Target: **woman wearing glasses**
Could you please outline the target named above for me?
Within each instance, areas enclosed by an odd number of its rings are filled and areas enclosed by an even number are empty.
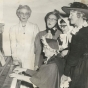
[[[44,56],[42,52],[42,46],[43,48],[41,41],[40,42],[41,37],[45,35],[47,39],[48,38],[53,39],[57,39],[62,32],[61,31],[58,25],[58,19],[60,19],[60,16],[59,11],[55,10],[54,11],[47,13],[45,17],[46,30],[42,31],[38,33],[36,38],[35,41],[35,47],[37,47],[35,51],[36,55],[34,56],[36,57],[35,60],[35,69],[36,69],[42,64],[43,60],[42,58],[45,58],[42,56]],[[40,60],[40,58],[41,58],[41,59]]]
[[[39,31],[38,26],[30,22],[29,21],[30,15],[31,17],[31,12],[32,12],[29,6],[27,5],[19,5],[18,9],[17,9],[16,13],[19,19],[19,23],[13,26],[10,30],[10,36],[11,48],[13,60],[14,65],[18,65],[20,64],[23,65],[21,66],[25,68],[29,68],[33,70],[34,70],[34,62],[35,60],[34,47],[35,49],[34,44],[35,38],[37,34]]]
[[[61,52],[61,54],[63,57],[68,54],[69,49],[70,51],[70,46],[72,35],[71,33],[73,28],[74,27],[70,26],[70,24],[68,20],[68,18],[63,18],[59,20],[58,21],[59,27],[60,27],[63,33],[64,34],[60,34],[59,38],[58,36],[59,44],[59,48]]]

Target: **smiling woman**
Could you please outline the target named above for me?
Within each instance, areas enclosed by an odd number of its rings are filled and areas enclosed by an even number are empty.
[[[17,10],[16,13],[20,20],[20,21],[24,22],[27,21],[31,14],[31,10],[29,6],[25,5],[24,6],[20,5]]]
[[[75,28],[73,32],[72,30],[73,37],[72,35],[71,47],[70,45],[71,49],[69,53],[67,58],[67,62],[65,68],[64,74],[66,77],[69,76],[71,77],[72,81],[70,85],[70,88],[88,88],[88,22],[87,24],[88,16],[88,6],[85,4],[78,2],[73,2],[75,3],[70,3],[72,4],[68,7],[64,6],[63,5],[62,10],[66,13],[71,15],[69,15],[70,23],[74,25]]]
[[[39,31],[38,26],[30,22],[28,22],[28,20],[31,14],[31,10],[29,6],[25,5],[19,5],[18,9],[17,9],[16,13],[19,19],[19,23],[13,26],[10,30],[10,37],[11,51],[13,52],[11,52],[13,60],[13,64],[16,66],[19,66],[25,68],[34,70],[34,66],[35,56],[34,49],[37,47],[34,47],[34,43],[36,35]],[[21,85],[24,86],[25,86],[25,84]]]
[[[28,22],[28,20],[31,14],[31,10],[29,6],[25,5],[19,5],[18,9],[17,9],[16,13],[18,17],[20,22],[16,25],[11,28],[10,31],[10,39],[12,54],[14,65],[19,65],[19,62],[21,66],[22,64],[22,67],[33,69],[34,69],[34,61],[35,57],[34,50],[35,47],[34,46],[35,37],[39,30],[37,26],[38,25],[36,25],[32,23]],[[28,59],[31,58],[32,58],[32,60]],[[23,62],[26,61],[25,63]]]

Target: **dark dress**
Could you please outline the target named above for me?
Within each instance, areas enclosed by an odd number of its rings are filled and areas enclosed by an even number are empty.
[[[31,82],[37,86],[37,87],[42,88],[59,88],[60,82],[60,78],[63,73],[64,68],[63,70],[64,66],[63,68],[64,64],[64,63],[63,59],[57,57],[59,57],[59,54],[58,56],[54,56],[50,58],[50,60],[46,63],[48,64],[41,65],[41,66],[38,71],[27,70],[26,73],[30,75],[31,76],[32,76],[30,80],[33,81]]]
[[[36,37],[35,40],[35,44],[34,42],[35,48],[35,66],[39,66],[39,67],[43,64],[45,57],[44,58],[44,53],[42,52],[43,48],[43,45],[41,41],[42,36],[46,35],[47,33],[47,31],[45,30],[40,32],[39,32]],[[57,29],[57,31],[56,31],[54,36],[53,34],[53,39],[57,39],[58,38],[60,34],[61,34],[63,33],[59,30],[61,29]]]
[[[71,76],[72,82],[70,84],[70,88],[88,88],[88,27],[83,27],[83,29],[82,27],[76,35],[73,35],[71,45],[71,50],[67,58],[67,60],[64,73],[66,76]],[[70,70],[74,69],[73,70],[73,71]]]

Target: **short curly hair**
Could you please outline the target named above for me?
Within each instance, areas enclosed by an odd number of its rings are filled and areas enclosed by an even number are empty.
[[[32,10],[31,12],[31,8],[27,5],[19,5],[19,6],[16,11],[16,14],[19,18],[20,10],[23,9],[27,9],[29,11],[29,15],[30,17]]]

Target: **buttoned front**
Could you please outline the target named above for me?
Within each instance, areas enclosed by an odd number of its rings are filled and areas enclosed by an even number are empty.
[[[26,26],[24,27],[23,28],[21,23],[20,22],[17,26],[16,24],[12,29],[11,27],[10,33],[11,47],[12,51],[12,55],[13,59],[15,58],[16,59],[20,62],[22,63],[22,67],[25,68],[32,69],[33,71],[34,67],[35,56],[34,51],[34,43],[36,35],[39,31],[37,25],[35,25],[31,23],[27,22]]]

